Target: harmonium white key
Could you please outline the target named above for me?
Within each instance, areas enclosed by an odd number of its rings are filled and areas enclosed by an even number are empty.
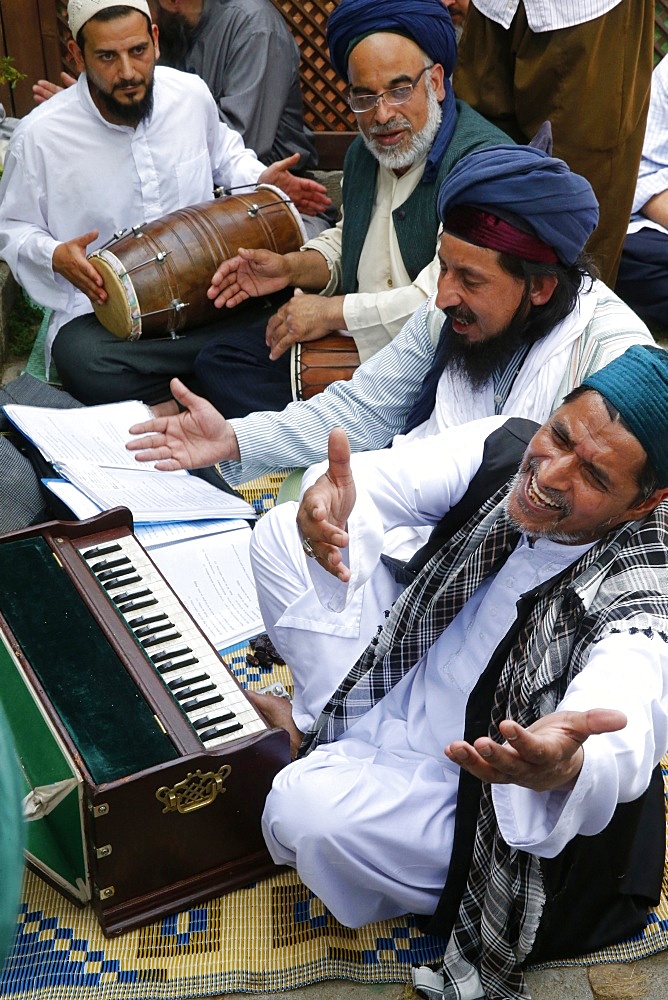
[[[12,729],[24,777],[28,823],[28,864],[75,903],[92,904],[104,932],[111,936],[275,872],[262,838],[260,822],[265,798],[276,772],[289,762],[288,734],[269,727],[132,533],[131,513],[120,508],[84,522],[53,522],[0,536],[0,698]]]

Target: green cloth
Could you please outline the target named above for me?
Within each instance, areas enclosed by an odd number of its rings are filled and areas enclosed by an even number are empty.
[[[402,258],[412,282],[433,258],[440,224],[436,206],[439,189],[442,181],[460,159],[476,149],[509,142],[508,137],[466,104],[456,100],[457,121],[452,139],[441,162],[436,180],[432,183],[420,182],[406,201],[393,212],[393,220]],[[340,294],[357,292],[357,274],[360,257],[371,219],[374,202],[378,161],[367,149],[359,135],[348,150],[344,163],[344,181],[342,193],[344,219],[341,255],[342,276]]]
[[[22,815],[22,792],[19,767],[15,755],[13,741],[5,715],[0,707],[0,802],[2,806],[0,813],[0,967],[4,960],[14,937],[23,873],[24,825]]]

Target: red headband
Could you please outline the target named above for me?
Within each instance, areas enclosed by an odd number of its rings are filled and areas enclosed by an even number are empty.
[[[445,231],[472,244],[512,255],[531,262],[548,264],[558,262],[558,258],[553,248],[534,235],[524,232],[508,222],[489,212],[466,205],[460,205],[452,209],[448,214],[444,223]]]

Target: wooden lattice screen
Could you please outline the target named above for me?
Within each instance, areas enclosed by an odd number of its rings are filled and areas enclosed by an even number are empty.
[[[67,44],[71,36],[67,21],[67,0],[55,0],[56,12],[56,23],[61,55],[61,69],[71,72],[73,68],[72,62],[69,58],[67,51]]]
[[[302,63],[301,72],[306,121],[312,129],[330,131],[355,131],[355,118],[345,100],[343,82],[339,79],[330,65],[326,43],[326,25],[328,16],[336,5],[336,0],[272,0],[275,7],[283,14],[295,37],[301,53]]]
[[[301,55],[301,78],[305,120],[308,127],[314,131],[321,169],[340,168],[347,147],[357,131],[355,118],[345,99],[345,86],[330,65],[326,42],[326,25],[328,16],[339,0],[271,0],[274,5],[286,19],[298,44]]]
[[[288,22],[300,48],[302,59],[301,72],[307,125],[316,133],[322,166],[326,168],[340,165],[343,153],[356,131],[355,120],[345,101],[343,84],[330,67],[325,38],[327,17],[339,0],[271,0]],[[16,66],[27,75],[14,90],[0,86],[0,98],[9,114],[20,116],[28,113],[33,107],[31,85],[40,75],[56,81],[61,69],[68,68],[66,49],[68,34],[65,14],[67,0],[0,0],[0,55],[12,55]],[[668,0],[656,0],[655,63],[668,51]]]
[[[655,66],[659,61],[668,51],[668,0],[655,0],[655,41],[654,45],[655,55]]]

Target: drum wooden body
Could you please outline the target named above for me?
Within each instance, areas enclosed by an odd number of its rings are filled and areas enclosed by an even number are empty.
[[[104,305],[94,307],[96,316],[105,328],[122,339],[166,337],[220,318],[220,312],[206,296],[213,275],[221,262],[235,255],[239,247],[268,249],[282,254],[297,250],[306,239],[299,215],[280,189],[261,185],[257,190],[187,207],[141,226],[91,254],[89,258],[102,275],[108,298]]]
[[[318,340],[293,345],[291,360],[293,396],[297,400],[303,399],[307,400],[322,391],[335,381],[351,379],[360,362],[360,358],[353,338],[337,333],[332,333]]]

